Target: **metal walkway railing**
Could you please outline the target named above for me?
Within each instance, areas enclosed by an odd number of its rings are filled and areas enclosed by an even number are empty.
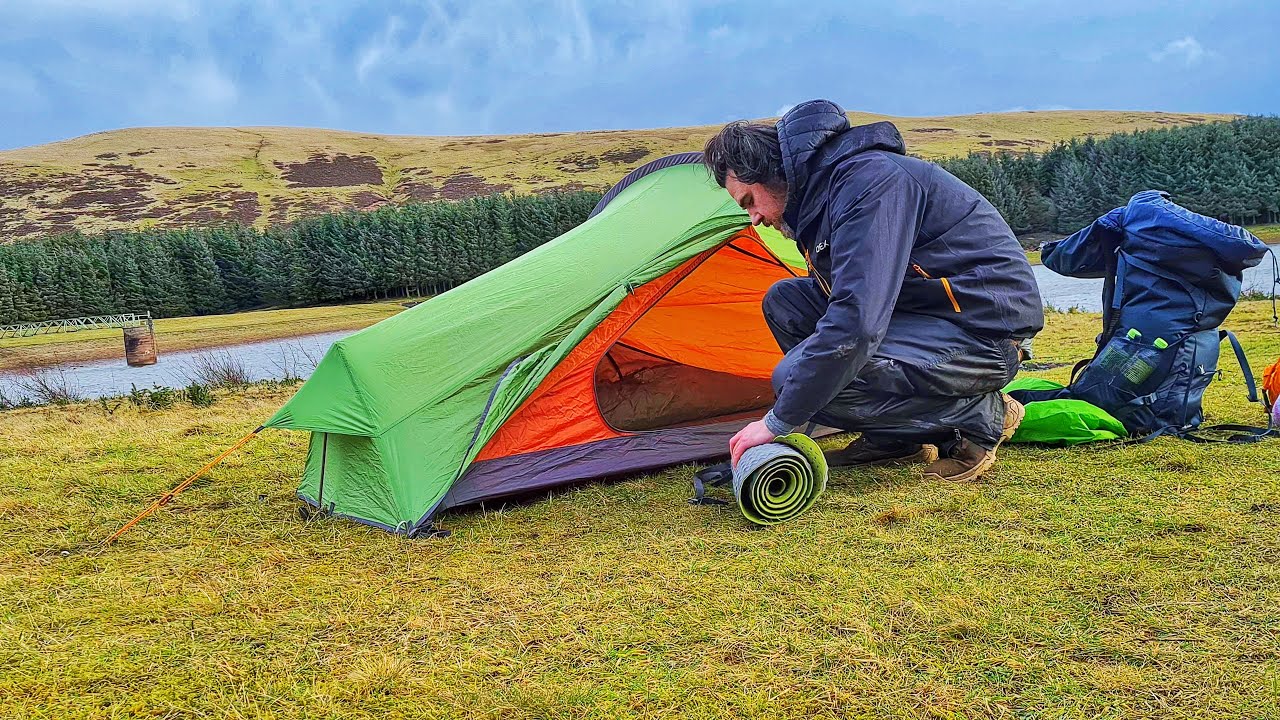
[[[137,327],[150,324],[153,320],[149,311],[145,313],[123,313],[119,314],[44,321],[0,326],[0,339],[8,338],[27,337],[37,335],[81,331],[79,330]]]

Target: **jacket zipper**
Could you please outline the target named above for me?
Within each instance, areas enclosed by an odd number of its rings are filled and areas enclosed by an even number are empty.
[[[955,312],[958,313],[962,312],[949,281],[946,277],[939,278],[943,288],[946,293]],[[912,269],[926,279],[934,279],[917,264],[912,264]]]
[[[947,278],[944,277],[940,279],[944,289],[950,301],[955,312],[960,313],[961,309],[954,294],[950,283]]]
[[[810,258],[808,250],[805,250],[804,255],[809,274],[817,280],[820,287],[829,299],[831,296],[831,288],[820,274],[816,270]]]

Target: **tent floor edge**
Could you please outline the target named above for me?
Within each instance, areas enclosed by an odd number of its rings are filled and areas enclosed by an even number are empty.
[[[443,529],[433,523],[417,526],[410,529],[405,533],[407,538],[420,540],[443,539],[450,537],[452,533],[452,530]]]
[[[306,508],[309,518],[302,518],[304,522],[308,522],[331,518],[348,520],[395,534],[407,534],[403,524],[399,527],[390,525],[373,520],[335,511],[335,505],[332,501],[327,508],[321,508],[316,501],[298,491],[297,496],[305,505],[299,509],[299,517],[302,517],[302,511]],[[313,516],[309,508],[315,508],[316,512]]]

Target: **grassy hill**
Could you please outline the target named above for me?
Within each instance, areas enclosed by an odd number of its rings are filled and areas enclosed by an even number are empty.
[[[660,129],[466,137],[419,137],[294,128],[140,128],[104,132],[46,145],[0,152],[0,243],[56,232],[199,225],[232,220],[261,227],[330,211],[373,208],[385,203],[444,198],[454,199],[502,191],[537,192],[555,189],[607,188],[629,170],[658,156],[700,148],[717,126]],[[1132,112],[1054,111],[902,119],[864,113],[850,113],[855,124],[890,119],[902,130],[910,152],[931,159],[984,150],[1039,151],[1068,138],[1230,119],[1227,115]]]

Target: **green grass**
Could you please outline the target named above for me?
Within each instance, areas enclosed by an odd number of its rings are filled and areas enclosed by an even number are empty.
[[[1260,239],[1270,244],[1280,242],[1280,224],[1271,224],[1267,225],[1252,226],[1247,229]]]
[[[733,509],[689,506],[689,468],[547,494],[523,504],[445,514],[448,539],[410,541],[345,521],[300,522],[294,493],[307,438],[301,433],[269,432],[100,555],[94,545],[166,489],[267,417],[287,394],[260,389],[222,397],[212,408],[145,413],[123,407],[110,416],[94,405],[5,412],[0,445],[0,716],[34,718],[196,717],[353,718],[396,717],[1275,717],[1280,714],[1280,445],[1203,446],[1165,439],[1139,446],[1061,450],[1010,446],[986,480],[968,485],[927,482],[911,469],[841,470],[812,511],[783,527],[752,530]],[[1068,362],[1089,352],[1097,316],[1053,313],[1036,347],[1042,360]],[[1230,318],[1257,369],[1280,353],[1268,303],[1245,303]],[[1211,421],[1260,422],[1260,410],[1243,402],[1239,371],[1224,359],[1225,380],[1213,385],[1206,400]],[[1063,380],[1066,368],[1041,374]]]
[[[304,308],[256,311],[232,314],[161,319],[154,322],[159,353],[186,351],[309,334],[364,328],[404,310],[406,300],[384,301]],[[80,362],[123,357],[122,331],[118,329],[82,331],[0,340],[0,371],[42,367],[69,362]]]

